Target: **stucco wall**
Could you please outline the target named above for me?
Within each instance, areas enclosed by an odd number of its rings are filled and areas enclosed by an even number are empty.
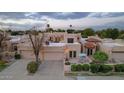
[[[68,44],[67,46],[69,49],[69,51],[76,51],[77,56],[75,57],[78,58],[79,58],[79,54],[81,53],[81,44],[77,43],[75,44]],[[69,57],[69,52],[68,54],[68,59]]]

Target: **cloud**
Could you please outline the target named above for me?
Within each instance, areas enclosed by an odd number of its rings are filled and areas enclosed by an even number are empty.
[[[119,22],[124,23],[124,16],[115,17],[105,18],[104,17],[102,18],[88,17],[81,18],[77,19],[68,19],[70,18],[66,19],[59,19],[51,18],[47,16],[43,16],[42,18],[41,16],[41,20],[47,20],[48,22],[51,26],[51,27],[56,28],[69,28],[70,23],[72,25],[73,25],[74,28],[81,28],[82,27],[83,28],[88,27],[99,26],[106,25],[114,23],[121,23]]]
[[[105,17],[109,15],[109,13],[107,12],[102,12],[104,13],[98,12],[93,12],[95,13],[91,13],[86,17]]]
[[[43,16],[39,19],[41,20],[29,19],[25,19],[11,20],[13,19],[1,20],[0,18],[0,21],[4,23],[5,24],[11,23],[11,24],[26,25],[34,25],[41,24],[45,26],[48,22],[52,28],[56,29],[61,28],[65,29],[69,28],[70,23],[72,26],[73,24],[73,27],[77,29],[80,28],[84,28],[88,27],[99,26],[106,25],[114,23],[124,23],[124,16],[117,17],[105,18],[98,18],[88,17],[77,19],[68,19],[70,18],[66,19],[57,19],[46,16]]]
[[[0,22],[6,25],[12,24],[13,26],[13,28],[17,28],[20,29],[20,28],[24,29],[31,28],[33,26],[39,25],[40,26],[43,28],[45,28],[47,23],[49,23],[52,28],[56,29],[60,28],[64,29],[68,29],[70,24],[74,26],[72,27],[76,29],[81,29],[89,27],[98,27],[98,26],[102,28],[103,27],[107,27],[112,26],[116,27],[116,26],[120,27],[119,25],[124,28],[122,25],[123,23],[124,25],[124,13],[122,12],[117,13],[111,12],[107,12],[87,13],[85,16],[85,13],[80,13],[68,12],[46,13],[40,13],[31,12],[27,13],[21,13],[21,15],[17,13],[11,14],[11,16],[10,17],[10,14],[8,18],[7,15],[3,14],[0,15]],[[61,17],[61,16],[67,16],[62,18]],[[12,15],[16,15],[14,16],[12,16]],[[76,16],[79,15],[81,16]],[[56,17],[57,16],[59,17]],[[75,17],[72,17],[73,16]],[[16,18],[13,18],[14,17]]]
[[[88,13],[90,14],[86,17],[112,17],[123,16],[124,14],[123,12],[94,12],[92,13]]]
[[[44,22],[40,20],[27,19],[6,19],[4,20],[0,18],[0,22],[3,23],[7,23],[18,24],[22,25],[20,24],[34,24],[39,23],[39,24]]]
[[[45,22],[41,20],[29,19],[8,19],[10,18],[6,19],[1,19],[0,17],[0,24],[2,27],[0,28],[9,28],[10,24],[12,27],[12,29],[17,30],[27,30],[33,27],[34,26],[41,26],[41,28],[44,23]]]
[[[55,14],[58,14],[56,15],[63,16],[68,16],[76,14],[73,12],[60,12]]]
[[[36,12],[30,12],[23,14],[27,17],[33,16],[39,13]]]

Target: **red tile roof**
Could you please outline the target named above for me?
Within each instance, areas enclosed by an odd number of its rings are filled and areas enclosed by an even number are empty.
[[[92,49],[96,47],[95,43],[91,42],[86,42],[84,45],[84,47]]]

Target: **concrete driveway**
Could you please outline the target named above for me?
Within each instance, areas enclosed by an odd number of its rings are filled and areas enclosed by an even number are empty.
[[[28,60],[22,59],[20,60],[19,60],[8,67],[1,72],[0,73],[0,79],[3,80],[73,80],[71,79],[78,80],[124,80],[124,77],[118,76],[75,76],[77,77],[70,76],[66,77],[68,76],[64,76],[63,67],[63,62],[59,61],[61,62],[58,61],[58,62],[53,61],[45,62],[42,64],[40,66],[37,72],[38,73],[36,73],[33,75],[29,75],[27,72],[26,67],[28,63],[29,62],[32,60]]]
[[[45,62],[42,64],[40,66],[37,72],[38,73],[36,73],[33,75],[28,75],[26,68],[27,65],[30,60],[20,59],[22,60],[19,60],[11,65],[7,68],[5,69],[1,72],[0,73],[0,79],[11,80],[11,79],[14,80],[59,80],[72,79],[64,76],[63,67],[63,62],[58,62],[50,61],[52,62],[48,61],[50,62]]]
[[[62,71],[64,71],[63,62],[61,61],[47,61],[45,62],[41,65],[40,65],[39,69],[35,75],[33,76],[42,77],[39,79],[52,80],[59,80],[68,79],[64,76],[64,72]]]

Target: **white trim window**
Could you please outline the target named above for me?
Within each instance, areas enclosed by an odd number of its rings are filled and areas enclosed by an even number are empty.
[[[77,52],[75,51],[69,51],[69,57],[72,58],[76,58],[77,56]]]

